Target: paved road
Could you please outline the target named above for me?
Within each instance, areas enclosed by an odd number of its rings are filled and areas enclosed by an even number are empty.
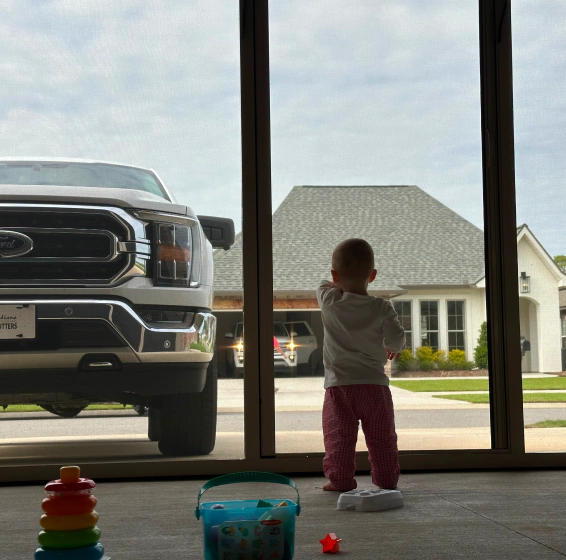
[[[140,417],[132,411],[88,411],[73,419],[62,419],[47,413],[4,413],[0,415],[0,443],[5,439],[58,437],[88,435],[113,436],[137,434],[142,435],[147,433],[147,418]],[[485,408],[475,410],[467,408],[458,410],[453,409],[443,410],[398,410],[396,414],[396,425],[398,429],[429,429],[489,427],[489,410]],[[305,411],[303,412],[278,412],[276,416],[277,431],[293,432],[321,431],[320,411]],[[528,425],[543,420],[566,419],[566,408],[535,408],[525,410],[525,420]],[[220,413],[218,417],[218,432],[243,432],[243,413]]]

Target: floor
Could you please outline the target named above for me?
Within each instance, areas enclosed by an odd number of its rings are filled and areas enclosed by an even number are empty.
[[[542,471],[403,474],[399,486],[405,501],[404,507],[394,510],[366,513],[336,510],[337,494],[320,490],[325,478],[298,476],[293,478],[299,489],[303,512],[296,518],[295,560],[321,558],[321,546],[318,541],[332,531],[343,540],[337,558],[364,559],[436,559],[555,560],[566,557],[566,477],[564,471]],[[96,489],[102,541],[111,560],[167,560],[203,558],[202,520],[197,522],[194,513],[198,491],[205,480],[180,481],[100,482]],[[44,496],[42,484],[0,487],[0,559],[5,560],[27,560],[33,557],[41,512],[40,505]],[[204,495],[203,501],[219,501],[244,498],[293,498],[293,489],[278,485],[252,484],[248,483],[213,488]],[[358,476],[358,488],[371,488],[369,476]]]

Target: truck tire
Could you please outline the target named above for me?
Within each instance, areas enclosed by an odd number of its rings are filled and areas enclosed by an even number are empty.
[[[42,405],[39,405],[47,411],[55,415],[59,416],[63,418],[73,418],[77,416],[85,408],[84,406],[70,407],[62,407],[55,404],[53,405],[46,404]]]
[[[308,362],[311,374],[311,375],[315,376],[319,376],[324,375],[324,367],[322,359],[322,354],[320,350],[316,349],[310,354]]]
[[[216,437],[217,409],[217,377],[216,354],[208,366],[205,386],[202,392],[170,395],[165,396],[160,399],[159,421],[160,430],[159,439],[159,449],[164,456],[184,456],[207,455],[214,449]]]
[[[148,437],[150,441],[159,441],[160,437],[160,414],[159,409],[153,407],[149,407],[148,412]]]
[[[225,376],[226,378],[230,378],[235,377],[235,374],[234,369],[230,363],[228,358],[226,356],[225,365]]]

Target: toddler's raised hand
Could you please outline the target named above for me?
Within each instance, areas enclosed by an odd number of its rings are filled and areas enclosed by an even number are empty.
[[[388,360],[392,360],[399,357],[400,353],[394,353],[388,348],[386,348],[387,354],[387,358]]]

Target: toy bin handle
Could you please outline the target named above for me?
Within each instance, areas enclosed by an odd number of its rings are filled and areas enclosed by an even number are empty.
[[[245,471],[216,477],[207,482],[199,491],[195,513],[196,518],[200,519],[200,500],[205,491],[211,488],[218,486],[237,483],[252,482],[276,483],[291,486],[297,493],[297,506],[296,515],[300,515],[300,499],[298,490],[294,482],[286,476],[273,473],[256,471]]]

